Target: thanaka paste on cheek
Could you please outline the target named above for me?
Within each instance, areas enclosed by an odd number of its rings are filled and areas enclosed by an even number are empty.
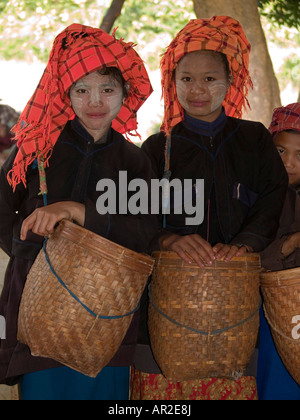
[[[211,112],[213,112],[217,110],[217,109],[221,107],[226,95],[228,86],[227,86],[225,82],[221,81],[213,81],[215,82],[210,82],[208,87],[212,101],[211,102]]]
[[[110,109],[110,113],[112,117],[112,120],[117,116],[122,106],[123,102],[123,93],[114,93],[116,94],[111,94],[111,95],[104,98],[103,99],[104,103],[106,103],[108,108]]]
[[[188,96],[188,89],[185,82],[184,82],[180,80],[176,80],[176,89],[178,100],[181,106],[186,110],[188,109],[188,104],[187,100]]]

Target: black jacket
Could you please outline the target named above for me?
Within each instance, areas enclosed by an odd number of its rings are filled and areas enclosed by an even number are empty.
[[[219,242],[250,245],[256,252],[262,251],[275,237],[288,185],[288,178],[282,161],[273,143],[270,133],[261,123],[227,117],[223,113],[215,123],[198,122],[190,118],[177,125],[172,131],[170,168],[171,174],[171,180],[177,178],[182,181],[186,179],[192,179],[194,187],[197,179],[204,179],[205,196],[204,201],[205,210],[203,224],[194,226],[185,224],[185,219],[190,216],[185,213],[179,214],[170,214],[167,218],[166,230],[183,235],[197,233],[214,245]],[[166,139],[164,133],[160,133],[150,137],[143,145],[143,149],[151,159],[154,171],[159,179],[163,178],[165,159],[165,145]]]

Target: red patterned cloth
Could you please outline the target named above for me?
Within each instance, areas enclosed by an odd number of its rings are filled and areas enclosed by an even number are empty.
[[[104,66],[111,67],[117,67],[121,72],[125,80],[131,86],[128,95],[118,115],[112,123],[113,128],[123,134],[130,133],[137,129],[136,113],[141,106],[152,92],[152,87],[146,70],[142,60],[133,48],[133,43],[126,43],[115,38],[115,32],[112,36],[99,29],[76,24],[72,24],[56,37],[50,55],[48,64],[37,88],[21,115],[18,123],[13,129],[19,150],[12,170],[7,177],[14,189],[18,183],[22,182],[26,185],[26,169],[36,158],[41,159],[47,164],[54,146],[66,123],[75,117],[68,94],[72,85],[86,75],[98,70]]]
[[[162,375],[143,373],[132,368],[131,375],[131,386],[130,391],[131,395],[130,400],[258,400],[256,380],[254,377],[243,377],[237,381],[226,379],[214,378],[210,378],[194,381],[187,381],[174,383],[168,380]]]
[[[161,128],[168,136],[174,126],[183,120],[184,112],[177,98],[175,82],[173,75],[176,68],[181,58],[190,53],[201,50],[210,50],[223,53],[227,56],[233,80],[232,84],[228,91],[223,104],[227,115],[240,118],[242,114],[242,108],[249,104],[247,100],[248,88],[253,87],[249,72],[249,56],[251,47],[239,22],[229,17],[223,16],[215,16],[210,19],[195,19],[190,21],[178,34],[169,46],[161,61],[162,85],[165,110],[163,123]]]
[[[273,113],[272,121],[270,125],[269,129],[273,137],[282,131],[289,130],[295,130],[300,131],[300,103],[293,103],[283,107],[276,108]]]

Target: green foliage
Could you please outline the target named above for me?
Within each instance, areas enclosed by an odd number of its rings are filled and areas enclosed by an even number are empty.
[[[71,23],[76,22],[93,26],[99,26],[104,15],[106,8],[110,6],[111,0],[0,0],[0,56],[9,59],[24,59],[31,61],[37,58],[42,61],[46,61],[55,35]],[[195,18],[193,6],[193,0],[154,0],[150,1],[138,0],[126,0],[123,7],[121,16],[117,20],[114,26],[118,27],[117,36],[122,37],[127,41],[136,42],[143,57],[151,68],[156,68],[162,51],[162,46],[166,46],[174,36],[191,18]],[[259,0],[260,11],[278,25],[290,26],[295,28],[299,27],[300,21],[299,8],[300,10],[300,0]]]
[[[260,13],[279,26],[283,25],[292,28],[300,28],[300,0],[259,0],[258,3],[260,9]]]
[[[71,0],[58,1],[56,0],[45,0],[41,1],[31,0],[24,0],[21,2],[6,2],[9,3],[18,3],[22,9],[22,10],[30,13],[34,13],[38,8],[42,8],[46,13],[51,11],[54,9],[59,13],[67,9],[68,10],[78,9],[79,5],[73,1]]]
[[[169,34],[173,37],[194,15],[193,4],[192,0],[185,1],[175,0],[155,0],[150,2],[137,0],[126,0],[123,8],[121,17],[118,19],[117,24],[119,25],[122,36],[127,37],[133,33],[131,32],[144,32],[145,41],[150,41],[155,35],[165,33]]]
[[[37,58],[41,61],[47,61],[54,37],[69,24],[76,22],[93,26],[99,26],[101,17],[105,7],[98,4],[102,0],[8,0],[8,1],[0,0],[0,56],[6,59],[25,59],[30,62]]]
[[[30,40],[30,36],[28,36],[21,39],[19,38],[11,39],[7,41],[4,41],[0,40],[0,52],[4,59],[7,60],[26,60],[26,49],[24,48]]]
[[[0,0],[0,14],[4,11],[8,2],[7,0]]]
[[[0,0],[0,55],[6,59],[22,59],[33,60],[37,58],[42,61],[47,61],[54,36],[71,23],[76,22],[99,27],[105,12],[105,6],[110,6],[111,0],[12,0],[6,1]],[[126,0],[121,15],[116,21],[114,27],[118,26],[117,36],[122,37],[126,40],[138,43],[140,49],[144,50],[151,42],[151,53],[145,53],[144,59],[149,60],[149,67],[157,67],[162,45],[166,46],[168,42],[191,18],[195,17],[193,10],[193,0],[155,0],[151,1],[131,0]],[[162,42],[159,36],[164,37]]]
[[[144,59],[147,58],[147,63],[150,69],[154,69],[158,67],[161,54],[164,52],[162,46],[166,47],[179,30],[191,19],[195,17],[192,0],[182,1],[184,0],[154,0],[150,2],[138,0],[126,0],[121,15],[114,25],[118,27],[117,36],[137,43]],[[147,54],[147,48],[151,43],[151,51]]]
[[[280,84],[283,89],[290,83],[292,84],[293,88],[299,90],[300,84],[300,60],[299,56],[295,54],[291,54],[285,61],[284,65],[281,67],[280,72]]]
[[[294,28],[288,28],[284,26],[278,27],[278,24],[273,24],[263,15],[261,19],[263,27],[267,36],[268,42],[285,51],[286,51],[284,62],[278,70],[277,76],[281,91],[284,90],[291,83],[292,88],[300,93],[300,61],[299,54],[293,51],[300,47],[300,34],[298,30]]]

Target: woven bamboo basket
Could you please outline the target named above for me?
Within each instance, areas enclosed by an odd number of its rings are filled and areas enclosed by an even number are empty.
[[[158,252],[153,254],[156,261],[149,290],[150,303],[149,308],[149,330],[152,349],[155,359],[165,377],[174,381],[195,380],[208,377],[219,377],[235,379],[240,377],[249,363],[257,341],[259,325],[259,310],[261,303],[259,289],[260,257],[256,254],[248,254],[244,257],[236,257],[229,263],[222,261],[216,261],[211,267],[202,269],[196,265],[187,264],[174,253],[170,252]]]
[[[300,383],[300,288],[300,266],[298,268],[274,272],[261,272],[261,285],[264,301],[264,309],[265,315],[269,323],[276,348],[284,364],[291,375],[300,386]]]
[[[149,256],[137,253],[109,241],[83,228],[68,221],[62,221],[39,254],[28,276],[21,301],[18,324],[18,340],[29,347],[32,355],[51,358],[88,376],[95,377],[110,361],[117,351],[127,332],[155,261]]]

